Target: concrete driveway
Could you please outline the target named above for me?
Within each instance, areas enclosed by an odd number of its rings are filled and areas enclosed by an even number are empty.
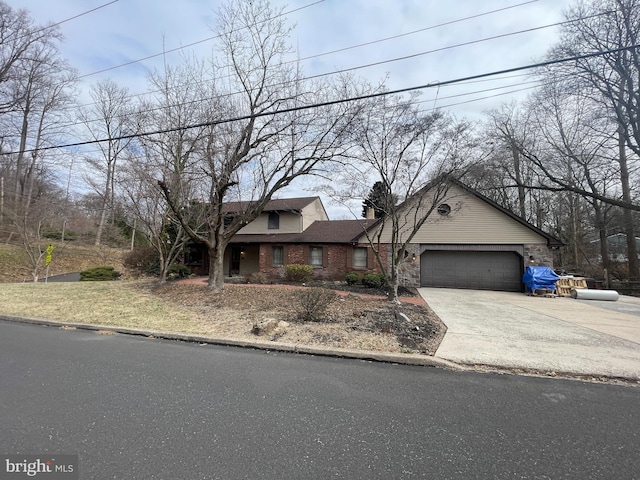
[[[504,368],[523,368],[551,372],[640,379],[640,299],[623,296],[616,302],[577,300],[566,297],[555,298],[531,297],[520,293],[430,288],[420,288],[420,293],[430,306],[449,328],[435,357],[465,364],[478,364]]]

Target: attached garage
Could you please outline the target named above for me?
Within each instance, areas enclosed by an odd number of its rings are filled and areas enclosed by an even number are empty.
[[[420,259],[421,287],[437,287],[513,291],[522,291],[523,258],[517,253],[501,251],[451,251],[427,250],[422,253]]]

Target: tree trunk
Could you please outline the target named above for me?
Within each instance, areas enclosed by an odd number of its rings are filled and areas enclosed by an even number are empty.
[[[516,183],[518,192],[518,204],[520,217],[525,220],[527,219],[526,212],[526,192],[522,181],[521,168],[520,156],[518,148],[514,140],[511,138],[511,147],[512,153],[515,178]]]
[[[602,260],[602,266],[604,271],[610,271],[610,262],[608,250],[606,224],[602,210],[602,208],[595,202],[593,203],[594,209],[597,229],[599,234],[600,244],[600,253]]]
[[[627,250],[629,275],[629,279],[636,279],[640,277],[638,258],[638,253],[635,235],[633,212],[629,209],[625,208],[623,211],[624,228],[627,242]],[[618,128],[618,143],[621,183],[623,199],[626,203],[631,203],[631,192],[628,167],[626,152],[626,144],[622,124]]]
[[[388,301],[396,303],[400,303],[398,293],[399,282],[398,267],[397,262],[401,260],[398,258],[393,258],[393,252],[392,254],[392,264],[390,267],[391,271],[391,275],[388,281],[388,285],[389,289],[387,296]]]
[[[214,292],[221,292],[224,287],[224,247],[216,242],[215,246],[208,248],[209,260],[209,266],[208,287]]]
[[[106,202],[104,202],[101,211],[100,221],[99,222],[96,233],[95,246],[100,246],[101,244],[101,239],[104,227],[106,221],[106,217],[107,209]]]

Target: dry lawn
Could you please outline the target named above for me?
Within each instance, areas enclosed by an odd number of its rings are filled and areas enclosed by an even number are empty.
[[[213,294],[203,285],[173,283],[161,286],[154,283],[141,281],[135,282],[105,282],[0,284],[0,314],[94,324],[120,326],[221,337],[233,339],[256,339],[251,331],[255,324],[268,318],[287,322],[261,339],[288,343],[379,351],[433,354],[441,341],[446,328],[428,307],[411,305],[394,306],[381,299],[373,299],[352,295],[339,297],[332,303],[320,322],[299,322],[300,304],[295,290],[281,286],[227,285],[221,294]],[[409,318],[409,323],[396,314],[401,311]]]

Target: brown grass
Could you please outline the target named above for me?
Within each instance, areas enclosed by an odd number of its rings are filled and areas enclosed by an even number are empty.
[[[411,319],[410,323],[400,321],[396,315],[398,308],[383,300],[366,298],[351,295],[341,297],[331,305],[323,322],[298,322],[295,290],[277,286],[262,288],[246,285],[227,285],[222,293],[213,294],[206,286],[174,283],[161,286],[148,281],[0,284],[0,313],[12,315],[82,323],[117,326],[222,337],[233,339],[256,339],[251,330],[254,324],[266,318],[288,321],[287,327],[277,329],[271,336],[262,339],[298,344],[393,352],[416,352],[434,354],[446,328],[427,306],[403,305],[400,309]]]

